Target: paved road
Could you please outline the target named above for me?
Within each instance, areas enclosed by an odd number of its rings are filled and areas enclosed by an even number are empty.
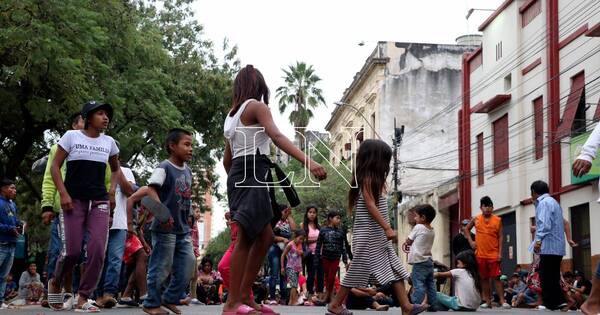
[[[37,307],[27,307],[22,309],[4,310],[0,311],[0,314],[38,315],[51,315],[76,314],[73,312],[54,312],[48,309]],[[325,314],[325,307],[293,307],[281,306],[275,308],[279,313],[287,315],[321,314]],[[221,306],[189,306],[187,307],[181,307],[183,314],[204,315],[216,315],[220,314]],[[539,315],[547,312],[543,312],[532,310],[516,309],[510,310],[494,309],[492,310],[486,310],[478,311],[479,314],[492,315],[502,315],[517,314],[524,315],[535,314]],[[98,314],[136,314],[143,315],[142,309],[136,309],[126,308],[128,309],[116,308],[118,309],[104,310]],[[355,315],[396,314],[400,314],[400,309],[396,308],[386,312],[364,311],[353,311]],[[459,314],[459,312],[438,312],[434,314]],[[463,313],[464,314],[473,315],[472,311]]]

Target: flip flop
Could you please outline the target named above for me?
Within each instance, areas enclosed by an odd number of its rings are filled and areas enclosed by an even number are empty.
[[[429,305],[414,304],[411,306],[413,306],[412,310],[409,313],[409,315],[416,315],[426,311],[429,307]]]
[[[326,307],[327,313],[326,311],[326,315],[353,315],[353,313],[351,312],[343,306],[342,305],[342,309],[339,313],[338,311],[337,313],[330,310],[329,303]]]
[[[247,305],[243,304],[242,304],[234,311],[222,311],[221,315],[259,315],[262,313]]]
[[[61,293],[48,293],[48,303],[50,308],[54,311],[61,311],[65,310],[64,303],[64,295]],[[56,307],[52,305],[61,305],[60,307]]]
[[[268,306],[264,305],[261,305],[261,310],[259,312],[262,314],[279,315],[281,314],[276,312],[273,309]]]
[[[100,309],[89,302],[87,302],[80,306],[75,307],[74,311],[76,312],[85,313],[96,313],[100,312]]]

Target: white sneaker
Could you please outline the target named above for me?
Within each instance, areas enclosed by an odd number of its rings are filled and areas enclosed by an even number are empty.
[[[509,304],[505,302],[505,303],[502,304],[502,308],[505,309],[510,309],[512,308],[510,304],[509,306]]]
[[[481,303],[480,308],[492,308],[491,305],[490,305],[486,303],[482,304]]]
[[[191,300],[191,304],[198,305],[205,305],[205,303],[201,302],[196,298],[195,298]]]
[[[546,310],[546,307],[542,305],[540,305],[536,307],[536,310]]]
[[[64,301],[63,306],[64,310],[73,310],[74,298],[72,293],[65,293],[64,296]]]
[[[0,305],[0,309],[4,309],[3,310],[5,309],[9,309],[9,306],[5,303],[3,303]]]

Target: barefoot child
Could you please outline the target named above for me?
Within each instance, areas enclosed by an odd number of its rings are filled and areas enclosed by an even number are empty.
[[[321,180],[326,178],[326,172],[323,167],[309,158],[277,129],[268,107],[269,97],[269,90],[261,73],[251,65],[246,65],[234,79],[232,108],[225,121],[224,132],[226,143],[223,163],[228,175],[227,190],[230,211],[233,219],[239,226],[238,238],[231,257],[229,295],[223,309],[223,314],[246,314],[258,311],[263,314],[274,313],[269,307],[256,304],[250,297],[249,293],[267,252],[273,241],[273,232],[270,223],[274,216],[272,205],[265,180],[270,169],[271,163],[267,156],[270,152],[271,139],[275,145],[307,167],[316,178]]]
[[[356,168],[352,187],[349,192],[348,209],[350,213],[356,207],[354,220],[352,248],[354,258],[337,294],[332,303],[327,306],[328,313],[346,315],[351,313],[341,305],[352,288],[363,288],[368,286],[370,278],[374,280],[379,285],[393,282],[394,290],[404,312],[412,315],[421,313],[427,309],[427,305],[410,304],[405,290],[404,281],[409,275],[394,250],[391,240],[397,240],[397,235],[390,225],[389,221],[385,185],[393,150],[384,141],[370,139],[364,141],[359,148],[356,160]]]
[[[282,263],[281,274],[285,274],[290,285],[291,291],[288,305],[292,306],[295,305],[298,299],[298,279],[299,275],[302,270],[302,255],[303,257],[302,243],[305,236],[304,230],[296,230],[294,233],[294,239],[287,244],[281,256],[281,262],[287,261],[285,268]]]
[[[143,310],[147,313],[153,315],[168,315],[166,311],[162,309],[161,305],[178,315],[182,313],[175,305],[179,303],[180,295],[186,288],[191,278],[194,256],[190,233],[191,229],[187,219],[191,216],[192,173],[186,162],[192,158],[192,133],[182,129],[171,129],[168,134],[166,141],[166,148],[170,158],[162,162],[154,171],[148,182],[148,196],[156,201],[161,202],[168,208],[171,217],[165,222],[160,222],[156,216],[151,228],[152,238],[152,253],[149,260],[147,280],[148,290],[148,297],[143,303]],[[163,293],[163,284],[169,275],[171,271],[171,280]]]

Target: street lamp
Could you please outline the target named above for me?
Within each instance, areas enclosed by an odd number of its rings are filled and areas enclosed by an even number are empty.
[[[467,15],[466,14],[466,19],[468,20],[470,16],[471,16],[474,11],[497,11],[494,9],[485,9],[475,8],[471,8],[470,10],[469,8]]]

